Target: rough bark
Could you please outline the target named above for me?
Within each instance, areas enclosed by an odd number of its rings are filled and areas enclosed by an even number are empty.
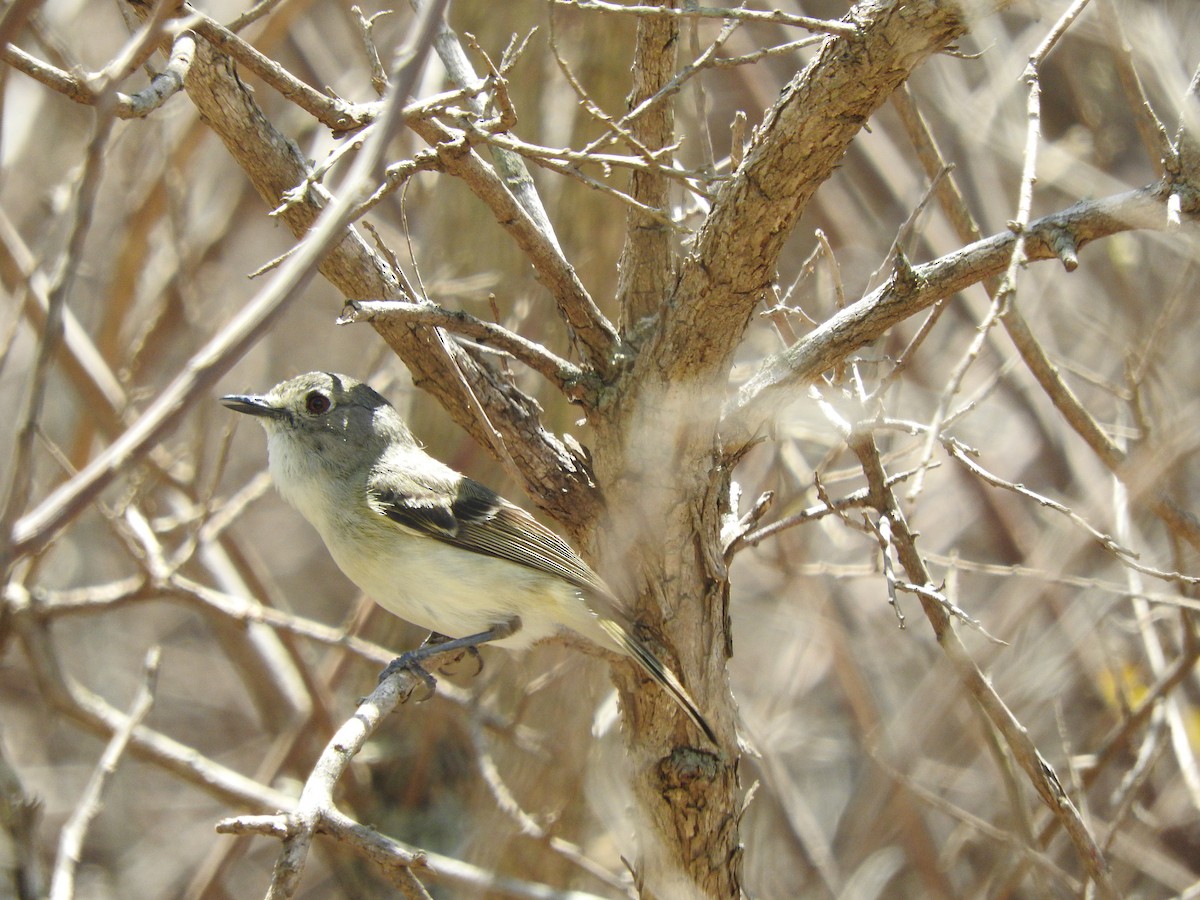
[[[624,327],[630,330],[642,319],[657,314],[662,300],[669,293],[674,261],[673,237],[668,225],[641,209],[631,206],[627,213],[625,241],[618,265],[620,278],[617,295]],[[677,20],[670,18],[644,18],[639,20],[628,108],[634,110],[658,93],[675,75],[679,29]],[[674,138],[674,107],[670,101],[659,101],[638,115],[630,125],[630,133],[647,149],[654,151],[667,147]],[[660,171],[636,171],[632,174],[629,193],[632,198],[654,210],[667,210],[670,202],[670,180]],[[670,0],[662,5],[674,6]]]
[[[723,672],[734,645],[727,618],[729,587],[720,539],[720,512],[729,490],[729,466],[718,450],[718,428],[731,361],[752,313],[774,278],[779,254],[803,210],[869,117],[926,58],[951,44],[966,29],[957,4],[927,1],[915,3],[877,2],[857,5],[851,17],[860,29],[857,38],[829,38],[811,64],[792,80],[766,118],[736,175],[719,193],[674,286],[617,397],[599,422],[593,461],[606,499],[605,558],[619,561],[644,622],[658,633],[672,636],[668,653],[724,741],[720,754],[711,754],[696,744],[681,751],[666,698],[621,678],[623,704],[635,741],[631,747],[640,805],[664,844],[645,858],[649,886],[669,892],[683,874],[710,896],[734,897],[740,893],[735,712]]]

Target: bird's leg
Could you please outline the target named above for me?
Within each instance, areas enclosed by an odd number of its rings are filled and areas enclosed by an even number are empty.
[[[390,662],[379,676],[379,683],[399,670],[409,670],[424,680],[429,689],[429,693],[423,700],[432,695],[436,685],[436,681],[423,666],[423,662],[432,656],[442,654],[450,651],[477,652],[478,645],[502,639],[512,635],[520,629],[522,623],[517,615],[493,626],[484,632],[452,640],[434,632],[418,649],[406,652]]]
[[[461,650],[450,660],[439,666],[438,670],[440,674],[448,675],[453,674],[455,667],[467,656],[471,657],[476,666],[475,672],[471,673],[471,678],[481,674],[483,667],[483,659],[476,646],[469,646]],[[421,647],[436,646],[440,647],[452,639],[447,636],[436,632],[431,632],[422,643]]]

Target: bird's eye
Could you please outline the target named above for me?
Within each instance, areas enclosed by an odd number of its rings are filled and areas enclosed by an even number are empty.
[[[305,408],[308,413],[314,415],[319,415],[329,410],[331,403],[330,399],[325,395],[318,391],[311,391],[305,398]]]

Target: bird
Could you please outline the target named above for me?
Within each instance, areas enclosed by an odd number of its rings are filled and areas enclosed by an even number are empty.
[[[220,399],[227,408],[257,417],[268,434],[269,470],[279,493],[314,526],[337,565],[356,586],[389,612],[430,631],[437,650],[474,649],[484,642],[515,650],[569,631],[637,663],[671,698],[715,747],[717,736],[678,677],[657,658],[633,632],[617,595],[566,541],[519,506],[426,453],[393,404],[364,382],[332,372],[311,372],[282,381],[265,394],[227,394]],[[409,668],[416,659],[412,652],[395,660],[380,679],[396,667]]]

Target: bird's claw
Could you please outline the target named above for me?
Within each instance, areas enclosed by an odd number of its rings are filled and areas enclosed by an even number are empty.
[[[424,693],[416,698],[416,702],[423,702],[429,699],[434,695],[436,688],[436,679],[425,669],[416,653],[410,652],[393,659],[384,669],[377,680],[380,684],[392,675],[402,671],[406,671],[416,676],[425,687]],[[404,698],[405,703],[411,698],[416,688],[415,684]]]
[[[451,657],[444,663],[438,667],[438,673],[445,675],[454,674],[456,668],[465,658],[470,657],[475,664],[475,668],[470,677],[478,676],[483,671],[483,658],[477,647],[471,646],[461,650]],[[431,650],[452,639],[437,632],[431,632],[422,644],[422,648],[427,648]]]

